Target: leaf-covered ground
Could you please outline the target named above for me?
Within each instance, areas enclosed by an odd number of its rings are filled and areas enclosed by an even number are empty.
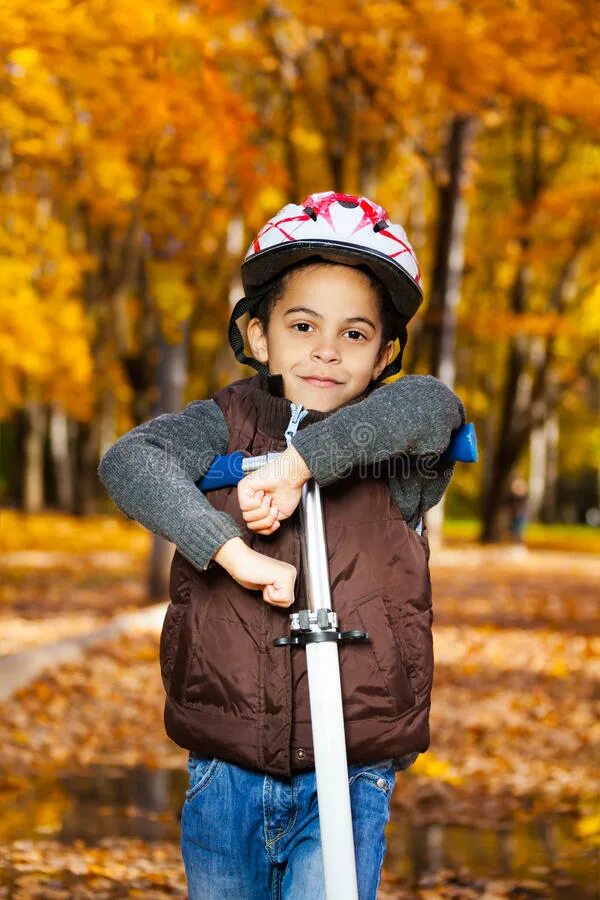
[[[138,525],[113,516],[97,516],[81,519],[59,514],[28,516],[3,509],[0,514],[0,657],[54,640],[89,632],[121,612],[138,608],[149,602],[144,589],[145,562],[150,544],[150,536]]]
[[[431,748],[408,773],[398,776],[381,900],[396,898],[593,897],[598,859],[593,857],[600,827],[597,798],[600,656],[596,592],[600,567],[591,556],[452,548],[438,554],[434,574],[436,680],[433,699]],[[0,897],[185,897],[185,885],[176,841],[178,794],[184,787],[185,754],[166,739],[162,727],[162,692],[157,663],[157,635],[138,633],[98,648],[83,660],[47,673],[0,708]],[[91,607],[67,547],[61,547],[65,562],[61,576],[53,566],[44,573],[36,568],[42,617],[46,631],[60,609],[60,584],[71,593],[67,619],[79,601],[86,615]],[[445,864],[440,846],[452,833],[475,846],[482,835],[505,835],[502,853],[510,852],[511,864],[506,872],[485,871],[484,859],[469,866]],[[110,773],[114,770],[132,781],[142,773],[173,772],[175,797],[141,809],[136,796],[121,796]],[[102,807],[95,808],[100,838],[78,843],[74,836],[92,807],[77,812],[74,784],[86,772],[92,785],[99,771],[112,786]],[[521,833],[531,840],[540,822],[549,822],[544,840],[556,844],[567,822],[570,835],[560,847],[550,847],[542,865],[519,861]],[[112,603],[122,607],[119,576],[104,566],[105,585],[112,583]],[[141,566],[142,553],[135,549],[132,567]],[[78,787],[78,803],[91,786]],[[88,554],[102,552],[92,544],[85,549]],[[420,869],[410,860],[422,855]],[[113,544],[111,552],[130,552]]]

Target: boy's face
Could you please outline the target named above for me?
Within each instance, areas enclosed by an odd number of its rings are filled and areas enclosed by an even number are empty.
[[[271,374],[282,374],[285,398],[293,402],[321,412],[331,411],[362,394],[372,380],[378,377],[393,355],[394,341],[388,342],[381,351],[382,327],[377,296],[364,273],[351,267],[340,265],[317,264],[290,274],[284,292],[271,312],[267,334],[257,318],[252,319],[248,326],[248,338],[254,357],[268,366]]]

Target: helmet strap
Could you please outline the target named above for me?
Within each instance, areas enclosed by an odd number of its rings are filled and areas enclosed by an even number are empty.
[[[251,314],[260,299],[260,295],[255,295],[251,298],[245,297],[241,298],[236,304],[231,315],[228,330],[228,335],[229,343],[234,352],[236,358],[241,364],[250,366],[266,378],[270,375],[269,368],[252,357],[247,356],[245,352],[244,339],[236,322],[247,313]]]

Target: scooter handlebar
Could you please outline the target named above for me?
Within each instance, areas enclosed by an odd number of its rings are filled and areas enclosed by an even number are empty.
[[[236,451],[230,454],[217,456],[208,471],[197,484],[201,491],[205,492],[216,489],[236,485],[247,473],[248,469],[244,468],[244,460],[248,458],[242,451]],[[443,459],[452,462],[463,462],[472,463],[478,460],[478,452],[475,428],[472,422],[463,425],[455,432],[447,449],[443,455]]]

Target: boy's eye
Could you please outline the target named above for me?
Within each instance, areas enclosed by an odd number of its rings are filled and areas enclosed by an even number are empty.
[[[357,341],[361,339],[366,339],[364,334],[356,330],[351,330],[345,333],[352,337],[351,338],[352,340]]]
[[[312,328],[312,327],[309,323],[305,322],[298,322],[300,323],[296,323],[292,326],[294,329],[298,329],[301,333],[307,333],[308,329]]]

